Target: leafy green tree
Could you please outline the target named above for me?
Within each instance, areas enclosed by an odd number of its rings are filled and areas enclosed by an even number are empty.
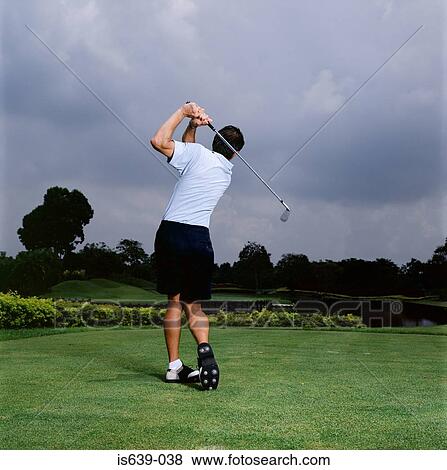
[[[225,262],[220,265],[215,265],[214,275],[213,279],[215,283],[222,283],[226,284],[230,283],[234,283],[234,271],[230,263],[226,262]]]
[[[432,257],[431,262],[435,264],[447,264],[447,239],[446,237],[444,245],[440,246],[436,248]]]
[[[94,243],[86,244],[80,252],[76,256],[76,260],[72,265],[77,269],[85,269],[88,278],[99,277],[110,278],[117,275],[121,275],[124,269],[124,264],[121,256],[104,243],[100,243]]]
[[[9,281],[9,287],[23,295],[37,295],[45,293],[51,287],[62,279],[62,262],[52,250],[46,249],[35,249],[37,250],[23,251],[16,256]]]
[[[239,254],[239,260],[234,264],[235,274],[238,281],[241,285],[258,290],[264,287],[270,286],[273,281],[273,265],[270,259],[270,255],[264,246],[256,242],[248,241]]]
[[[14,267],[15,262],[14,258],[6,255],[6,252],[2,251],[0,254],[0,292],[7,292],[10,287],[10,280]]]
[[[436,248],[431,259],[426,263],[426,280],[430,289],[435,289],[443,298],[447,298],[447,240],[446,238],[444,245],[440,246]]]
[[[311,289],[313,285],[313,274],[312,265],[306,255],[290,253],[288,254],[284,254],[278,262],[275,268],[277,283],[281,286],[285,286],[291,289]]]
[[[340,289],[340,280],[342,276],[343,270],[340,263],[329,259],[312,262],[312,271],[314,275],[314,285],[313,290],[324,292],[338,292]]]
[[[86,197],[78,190],[69,191],[67,188],[53,187],[47,190],[43,203],[23,217],[22,227],[17,232],[20,240],[28,251],[43,248],[50,249],[60,257],[74,250],[75,246],[84,241],[84,228],[89,222],[93,216],[93,211]]]
[[[400,270],[403,284],[404,292],[409,295],[424,295],[425,291],[426,277],[426,264],[417,259],[413,258],[411,260],[402,266]]]
[[[156,280],[156,270],[155,257],[155,253],[152,253],[147,259],[147,260],[142,263],[135,266],[132,271],[132,275],[137,278],[155,282]]]
[[[399,292],[401,286],[400,277],[400,272],[399,268],[392,260],[384,258],[378,258],[370,264],[369,275],[369,281],[372,295],[394,294]]]
[[[345,259],[339,262],[340,267],[342,268],[338,293],[353,295],[371,295],[369,274],[370,275],[370,262],[362,259],[351,258],[349,259]]]
[[[132,268],[139,266],[149,261],[149,257],[143,248],[141,243],[135,240],[129,239],[122,239],[116,247],[116,251],[122,258],[125,265]]]
[[[374,261],[353,258],[343,260],[338,264],[341,268],[339,287],[337,292],[352,295],[375,295],[394,294],[400,290],[400,276],[399,267],[389,259],[379,258]]]

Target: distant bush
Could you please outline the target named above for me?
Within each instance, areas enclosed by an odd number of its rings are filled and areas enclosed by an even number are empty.
[[[255,311],[249,313],[233,313],[221,312],[217,315],[215,323],[218,325],[256,327],[277,327],[300,328],[339,327],[364,327],[360,317],[352,314],[342,315],[335,315],[329,316],[315,313],[307,314],[292,312],[275,312],[267,310]]]
[[[84,269],[74,270],[67,270],[69,269],[63,271],[63,280],[86,280],[86,272]]]
[[[19,328],[28,328],[53,326],[57,320],[58,312],[51,299],[42,299],[34,297],[23,298],[14,293],[0,293],[0,328],[8,328],[12,329]]]

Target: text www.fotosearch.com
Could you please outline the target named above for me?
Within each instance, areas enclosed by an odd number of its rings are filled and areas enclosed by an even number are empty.
[[[212,465],[221,466],[231,465],[236,466],[252,465],[261,466],[296,466],[300,465],[319,466],[330,466],[330,458],[322,456],[309,457],[307,456],[301,458],[292,454],[281,456],[246,456],[243,454],[230,454],[226,456],[191,456],[191,461],[193,465],[202,466]]]

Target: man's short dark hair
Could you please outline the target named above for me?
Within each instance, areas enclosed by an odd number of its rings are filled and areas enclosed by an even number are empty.
[[[239,128],[231,125],[227,125],[218,132],[239,152],[243,147],[245,143],[243,135]],[[216,134],[213,140],[212,147],[213,151],[218,153],[224,156],[228,159],[232,159],[233,153],[227,146],[219,137],[217,134]]]

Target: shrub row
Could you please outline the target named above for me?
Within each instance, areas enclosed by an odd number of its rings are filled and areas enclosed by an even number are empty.
[[[58,312],[56,324],[60,327],[95,326],[99,327],[102,326],[162,326],[165,310],[158,307],[122,307],[116,304],[96,304],[88,302],[75,302],[55,301],[54,304]]]
[[[41,299],[33,297],[22,298],[15,294],[0,294],[0,328],[66,327],[72,327],[89,326],[93,327],[120,326],[140,327],[145,326],[162,326],[165,309],[158,307],[122,307],[116,304],[95,304],[88,302],[69,302],[61,300]],[[327,316],[313,313],[308,314],[289,312],[274,312],[265,310],[248,313],[235,313],[221,312],[209,316],[210,322],[217,326],[274,327],[306,328],[329,327],[362,327],[361,318],[352,314]]]
[[[301,328],[340,327],[364,327],[359,316],[351,314],[341,315],[325,315],[314,313],[307,314],[303,313],[287,312],[274,312],[267,310],[255,311],[249,313],[233,313],[221,312],[216,316],[215,323],[219,325],[255,327],[278,327]]]
[[[42,299],[34,297],[21,297],[14,293],[10,293],[6,294],[0,293],[0,328],[7,328],[11,329],[18,328],[28,328],[53,326],[58,314],[56,307],[51,299]]]

